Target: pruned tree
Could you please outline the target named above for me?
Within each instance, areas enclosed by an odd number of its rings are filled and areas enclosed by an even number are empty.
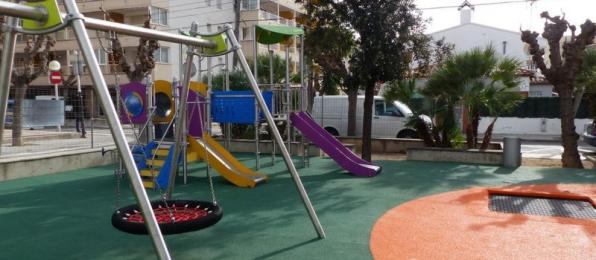
[[[596,35],[596,24],[587,19],[580,27],[582,31],[577,35],[575,25],[571,25],[564,17],[557,16],[551,17],[548,12],[542,12],[541,17],[546,19],[544,31],[541,36],[548,41],[550,55],[549,53],[550,66],[548,66],[544,56],[545,52],[539,45],[537,39],[540,34],[528,30],[522,31],[521,40],[529,45],[529,49],[533,61],[550,83],[553,84],[555,91],[559,94],[560,104],[561,130],[562,143],[564,150],[562,156],[562,161],[563,167],[576,168],[583,168],[577,146],[577,142],[579,137],[575,130],[574,118],[575,120],[574,102],[575,84],[573,83],[581,69],[586,47],[593,42]],[[562,43],[563,36],[567,30],[571,30],[571,37]],[[575,98],[582,98],[576,94]]]
[[[155,67],[155,59],[154,55],[155,51],[159,49],[160,46],[157,40],[142,38],[144,37],[139,37],[139,42],[136,53],[135,60],[131,63],[127,60],[124,48],[123,48],[117,35],[114,35],[111,39],[111,54],[114,59],[130,81],[140,82],[149,74],[150,74]],[[148,16],[144,23],[144,28],[156,29],[151,27],[151,16]]]
[[[19,59],[15,59],[15,65],[11,74],[11,82],[13,86],[14,92],[13,119],[12,128],[12,146],[23,146],[22,133],[22,106],[30,83],[40,76],[45,75],[48,71],[48,63],[53,57],[51,50],[55,43],[54,39],[47,35],[39,35],[37,36],[27,36],[25,47],[21,56],[19,54]]]

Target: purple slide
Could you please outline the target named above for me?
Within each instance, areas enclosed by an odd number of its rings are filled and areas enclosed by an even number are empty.
[[[353,174],[358,176],[371,177],[378,175],[382,169],[380,166],[373,165],[357,156],[351,151],[345,147],[342,143],[316,123],[306,112],[297,112],[290,115],[291,124],[295,127],[333,159],[343,168]]]

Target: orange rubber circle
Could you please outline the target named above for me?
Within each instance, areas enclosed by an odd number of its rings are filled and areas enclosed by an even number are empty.
[[[596,185],[576,185],[555,184],[551,185],[536,185],[516,186],[494,189],[476,188],[439,194],[410,201],[386,212],[375,224],[371,232],[370,247],[374,259],[596,259],[596,220],[493,212],[488,209],[488,193],[501,193],[513,195],[572,199],[576,198],[588,200],[594,205],[596,201]]]

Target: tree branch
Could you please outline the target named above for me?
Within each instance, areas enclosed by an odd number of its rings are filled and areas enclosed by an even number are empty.
[[[542,72],[546,74],[547,70],[548,70],[545,63],[544,58],[544,49],[541,48],[537,41],[538,33],[536,32],[532,32],[528,30],[524,31],[522,31],[521,37],[522,41],[528,44],[529,46],[529,51],[532,56],[533,61],[538,67]]]

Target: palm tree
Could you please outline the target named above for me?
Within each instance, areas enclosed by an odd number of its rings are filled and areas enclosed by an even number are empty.
[[[480,119],[480,111],[484,109],[495,111],[500,111],[505,107],[515,106],[518,98],[502,99],[502,97],[520,95],[512,90],[520,84],[515,74],[520,66],[517,60],[505,57],[498,57],[493,47],[489,46],[483,49],[478,48],[456,55],[446,60],[438,70],[430,76],[423,94],[433,100],[435,106],[443,109],[437,112],[437,116],[441,116],[440,120],[434,120],[440,122],[441,136],[444,145],[450,146],[451,140],[458,135],[457,124],[453,115],[455,106],[461,104],[467,112],[466,141],[468,148],[474,148],[477,144],[478,127]],[[510,92],[516,94],[504,94]]]

